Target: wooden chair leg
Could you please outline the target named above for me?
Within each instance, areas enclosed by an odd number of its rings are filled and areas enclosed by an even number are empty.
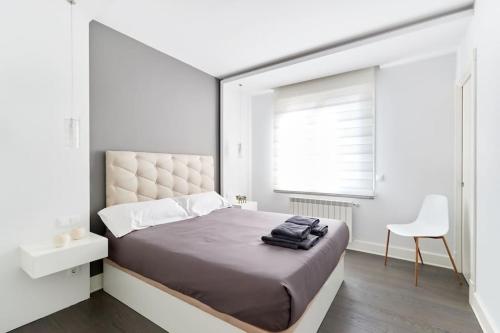
[[[390,230],[388,230],[387,235],[386,245],[385,254],[385,260],[384,265],[387,266],[388,249],[389,245],[390,235]]]
[[[419,243],[419,238],[417,237],[415,237],[416,248],[415,259],[415,286],[418,286],[418,271],[419,265],[418,261]]]
[[[462,281],[456,267],[455,263],[448,246],[446,240],[444,236],[440,238],[442,239],[449,257],[453,267],[456,277],[460,284],[461,285],[463,285]]]
[[[420,249],[419,247],[418,252],[418,254],[420,258],[420,262],[423,264],[424,264]],[[416,244],[416,237],[414,237],[415,242]]]

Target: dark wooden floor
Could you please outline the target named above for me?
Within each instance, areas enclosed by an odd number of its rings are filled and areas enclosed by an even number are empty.
[[[459,286],[450,270],[427,266],[421,269],[420,285],[417,289],[413,285],[413,263],[393,259],[385,269],[382,257],[356,252],[348,252],[345,261],[346,270],[345,280],[320,329],[319,333],[338,333],[387,332],[404,333],[439,332],[468,333],[481,332],[479,325],[468,303],[468,289],[466,285]],[[17,333],[40,332],[54,333],[65,332],[142,332],[165,332],[160,328],[107,294],[100,291],[92,294],[90,299],[13,331]]]
[[[406,333],[441,332],[466,333],[483,332],[468,303],[468,288],[466,284],[460,286],[451,270],[424,265],[421,269],[419,280],[419,287],[414,287],[414,263],[395,259],[389,260],[388,266],[384,268],[383,257],[357,252],[348,252],[345,262],[346,269],[344,282],[319,330],[320,333],[356,333],[367,332],[374,333],[383,332]]]

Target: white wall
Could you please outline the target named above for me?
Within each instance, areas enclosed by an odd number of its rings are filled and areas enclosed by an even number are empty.
[[[353,234],[354,242],[353,247],[369,251],[383,252],[386,233],[385,225],[391,223],[402,223],[409,222],[416,217],[424,196],[429,193],[443,193],[449,198],[452,227],[447,238],[452,248],[455,249],[454,214],[454,102],[455,55],[449,55],[423,61],[379,69],[377,76],[377,110],[376,164],[377,174],[384,174],[385,180],[377,183],[376,198],[372,200],[355,200],[362,205],[354,210]],[[287,195],[272,192],[272,96],[268,94],[256,96],[252,100],[252,199],[257,200],[261,210],[286,212],[288,208]],[[424,240],[422,246],[424,251],[431,253],[430,259],[437,264],[449,265],[442,242],[431,240]],[[393,251],[394,255],[414,257],[414,245],[413,240],[393,236],[391,240],[392,246],[404,248],[399,251]]]
[[[56,227],[55,220],[58,216],[79,215],[83,225],[88,227],[89,198],[88,127],[88,20],[80,9],[75,9],[75,69],[76,113],[81,115],[81,147],[77,151],[64,148],[64,118],[69,117],[70,76],[69,47],[69,5],[65,0],[51,1],[26,0],[21,1],[9,1],[2,4],[0,12],[0,139],[2,186],[0,197],[2,216],[0,242],[0,332],[7,331],[66,307],[89,297],[89,276],[88,265],[83,266],[81,271],[74,276],[64,272],[33,280],[19,268],[19,244],[46,239],[63,230]]]
[[[500,2],[496,0],[476,0],[475,7],[475,17],[459,51],[457,70],[457,78],[460,79],[462,75],[471,65],[471,57],[473,48],[477,48],[477,104],[476,108],[477,125],[476,129],[477,145],[477,159],[476,164],[477,190],[476,279],[476,292],[471,294],[471,303],[482,325],[485,332],[500,332],[500,290],[498,283],[500,272],[498,256],[500,252],[500,211],[498,207],[498,201],[500,197],[500,96],[499,90],[500,84]]]
[[[252,173],[251,178],[251,199],[258,201],[259,210],[275,212],[287,212],[288,208],[288,197],[283,194],[273,192],[272,188],[273,184],[273,175],[272,171],[273,155],[273,106],[273,93],[265,93],[252,97],[251,103],[251,138],[252,142],[251,161],[252,166],[251,169]]]

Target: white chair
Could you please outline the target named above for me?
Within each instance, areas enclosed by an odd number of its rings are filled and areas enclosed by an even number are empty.
[[[420,211],[417,218],[414,222],[407,224],[393,224],[387,225],[387,239],[385,255],[385,264],[387,267],[387,259],[390,235],[392,232],[398,235],[408,237],[413,237],[416,245],[415,262],[415,286],[418,286],[419,256],[423,265],[423,261],[419,246],[419,239],[423,238],[442,239],[458,280],[462,284],[453,259],[444,236],[448,233],[449,228],[448,201],[446,197],[442,195],[432,194],[426,196],[424,200]]]

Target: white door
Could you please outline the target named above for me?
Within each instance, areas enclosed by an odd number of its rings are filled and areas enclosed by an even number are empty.
[[[470,283],[472,269],[471,264],[474,230],[474,164],[474,139],[473,96],[471,77],[469,77],[464,83],[462,87],[462,178],[462,271],[468,283]]]

